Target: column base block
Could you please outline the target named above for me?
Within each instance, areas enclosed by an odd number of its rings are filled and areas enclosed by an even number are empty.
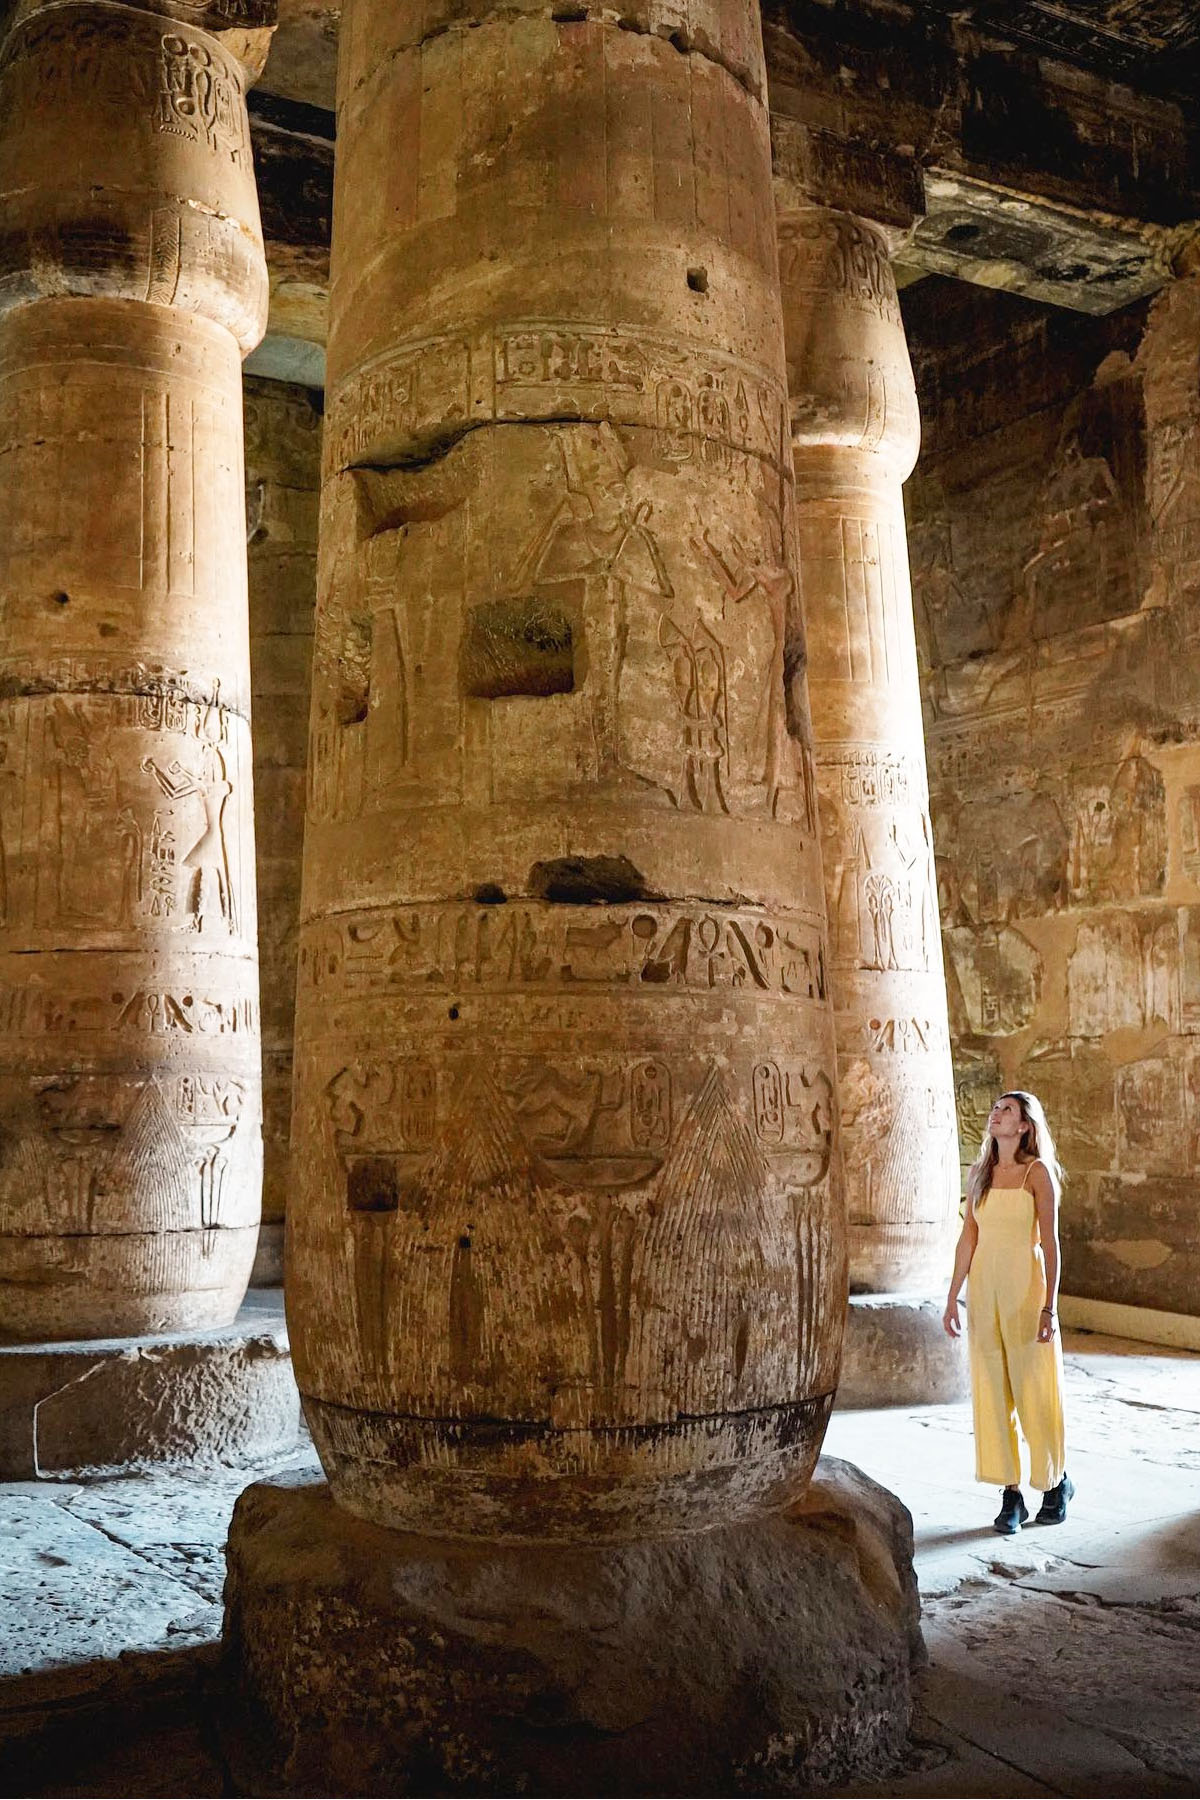
[[[944,1296],[906,1294],[863,1294],[850,1297],[840,1380],[834,1407],[842,1410],[961,1401],[970,1394],[970,1379],[965,1341],[948,1339],[942,1327]]]
[[[208,1330],[143,1337],[0,1346],[0,1480],[61,1479],[108,1474],[167,1463],[212,1462],[235,1464],[284,1452],[297,1440],[299,1410],[280,1293],[260,1291],[250,1296],[233,1325]]]
[[[824,1460],[804,1501],[783,1515],[689,1536],[601,1546],[509,1545],[426,1538],[365,1523],[336,1507],[326,1484],[255,1484],[238,1501],[227,1546],[226,1653],[243,1729],[235,1735],[263,1760],[238,1776],[244,1791],[336,1795],[673,1795],[806,1793],[812,1784],[885,1774],[905,1750],[912,1669],[923,1657],[909,1515],[897,1499],[848,1464]]]

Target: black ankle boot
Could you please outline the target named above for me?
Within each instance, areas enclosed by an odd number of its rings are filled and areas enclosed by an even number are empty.
[[[1067,1504],[1074,1496],[1075,1488],[1065,1472],[1058,1485],[1044,1493],[1043,1501],[1035,1522],[1039,1524],[1058,1524],[1065,1521],[1067,1514]]]
[[[994,1528],[1000,1535],[1015,1535],[1020,1528],[1029,1518],[1029,1513],[1019,1487],[1011,1486],[1003,1488],[1001,1510],[994,1521]]]

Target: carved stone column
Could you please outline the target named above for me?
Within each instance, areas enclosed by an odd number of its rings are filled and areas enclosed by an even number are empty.
[[[216,36],[170,15],[97,0],[18,9],[0,52],[0,974],[0,1335],[10,1340],[108,1336],[223,1324],[237,1311],[253,1257],[260,1196],[260,1089],[240,360],[264,329],[266,280],[240,64]],[[262,34],[238,30],[231,47],[261,56]]]
[[[605,1538],[704,1526],[781,1505],[808,1482],[835,1386],[845,1279],[841,1199],[835,1183],[832,1036],[808,717],[793,572],[792,491],[760,32],[750,1],[724,9],[694,42],[653,5],[648,29],[484,5],[443,30],[415,0],[352,0],[343,16],[325,469],[301,952],[288,1304],[298,1380],[336,1498],[376,1522],[456,1536]]]
[[[919,422],[914,385],[886,242],[875,227],[845,212],[813,206],[780,217],[779,239],[799,528],[800,582],[807,636],[838,1052],[838,1083],[845,1141],[852,1291],[932,1291],[946,1279],[957,1220],[958,1168],[953,1086],[901,485],[917,459]]]

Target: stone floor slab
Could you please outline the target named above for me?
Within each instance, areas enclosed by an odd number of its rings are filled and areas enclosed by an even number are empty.
[[[844,1791],[875,1796],[1032,1796],[1097,1791],[1193,1795],[1200,1791],[1199,1666],[1200,1491],[1192,1465],[1200,1358],[1067,1333],[1068,1454],[1081,1488],[1066,1525],[1001,1540],[990,1528],[998,1496],[974,1482],[970,1409],[960,1404],[834,1414],[826,1445],[896,1492],[912,1511],[930,1669],[918,1679],[919,1713],[909,1765],[883,1782]],[[163,1470],[118,1480],[0,1484],[0,1532],[14,1500],[43,1509],[43,1526],[25,1531],[22,1572],[0,1538],[0,1565],[9,1564],[0,1596],[0,1648],[32,1608],[40,1578],[57,1582],[55,1607],[37,1610],[66,1661],[40,1651],[40,1667],[0,1681],[0,1768],[21,1794],[156,1795],[263,1790],[231,1782],[220,1741],[229,1706],[214,1659],[221,1608],[212,1603],[232,1506],[251,1475],[319,1477],[311,1446],[303,1443],[287,1457],[239,1469]],[[124,1586],[121,1656],[93,1582],[144,1582],[145,1606]],[[64,1514],[69,1555],[96,1559],[93,1573],[80,1583],[35,1556],[39,1547],[66,1559],[54,1522]],[[1020,1721],[995,1735],[988,1718]]]
[[[1200,1668],[1195,1649],[1200,1616],[1200,1531],[1195,1464],[1200,1453],[1195,1406],[1200,1390],[1200,1357],[1070,1332],[1065,1337],[1068,1464],[1079,1491],[1061,1527],[1026,1527],[1015,1539],[1001,1539],[990,1528],[999,1493],[974,1481],[970,1406],[918,1407],[904,1412],[834,1413],[826,1449],[856,1460],[910,1505],[930,1667],[920,1681],[918,1736],[943,1742],[948,1760],[932,1777],[916,1769],[902,1782],[853,1790],[859,1793],[1177,1795],[1200,1793]]]

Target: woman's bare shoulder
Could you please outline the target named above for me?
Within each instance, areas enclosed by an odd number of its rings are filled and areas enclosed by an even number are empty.
[[[1027,1166],[1026,1181],[1031,1191],[1036,1195],[1042,1197],[1053,1197],[1057,1192],[1057,1185],[1047,1164],[1040,1158],[1034,1158]]]

